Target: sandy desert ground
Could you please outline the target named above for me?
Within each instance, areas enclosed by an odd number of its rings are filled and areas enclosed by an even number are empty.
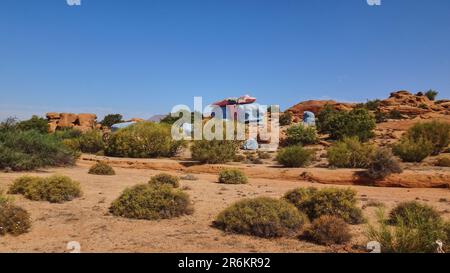
[[[52,204],[45,202],[36,202],[27,200],[20,196],[15,196],[16,203],[29,211],[32,216],[32,230],[28,233],[17,237],[9,236],[0,237],[0,252],[69,252],[66,248],[68,241],[78,241],[81,245],[81,252],[331,252],[341,252],[352,251],[352,245],[364,245],[366,240],[363,235],[366,225],[352,226],[354,238],[350,245],[345,247],[323,247],[294,238],[262,239],[247,236],[227,234],[212,227],[211,223],[219,212],[234,201],[248,197],[264,196],[279,197],[289,190],[298,187],[325,187],[329,185],[301,181],[257,178],[250,178],[250,183],[246,185],[225,185],[217,183],[217,176],[211,173],[195,174],[200,179],[196,181],[181,181],[182,188],[191,195],[195,210],[193,215],[168,220],[152,221],[131,220],[112,216],[108,212],[109,204],[127,187],[148,181],[151,176],[160,172],[155,170],[115,167],[117,176],[97,176],[88,174],[88,169],[94,162],[82,160],[73,168],[54,168],[32,173],[0,173],[0,188],[5,189],[16,178],[25,174],[47,176],[56,173],[66,175],[80,182],[84,192],[83,197],[64,204]],[[358,192],[359,207],[370,201],[382,201],[388,209],[400,201],[417,200],[435,206],[447,220],[450,216],[450,189],[385,188],[381,187],[352,186],[335,186],[353,188]],[[374,221],[376,208],[368,207],[363,210],[369,221]],[[180,171],[171,170],[170,174],[183,175]]]

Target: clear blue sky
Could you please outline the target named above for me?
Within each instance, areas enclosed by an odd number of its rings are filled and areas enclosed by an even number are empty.
[[[450,97],[450,0],[382,0],[382,6],[368,6],[365,0],[179,0],[83,0],[80,7],[69,7],[64,0],[0,0],[0,118],[13,115],[22,118],[51,111],[94,112],[101,116],[107,113],[122,113],[127,117],[149,117],[153,114],[166,113],[176,104],[193,104],[193,96],[203,96],[207,103],[224,97],[250,94],[257,97],[261,103],[281,104],[282,110],[302,100],[330,98],[347,101],[363,101],[374,98],[386,98],[391,91],[405,89],[413,91],[437,89],[443,97]]]

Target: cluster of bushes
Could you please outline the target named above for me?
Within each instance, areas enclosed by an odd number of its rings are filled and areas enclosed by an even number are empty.
[[[338,111],[327,105],[319,114],[317,118],[317,127],[320,133],[330,134],[329,135],[331,139],[339,140],[348,137],[357,136],[360,140],[365,142],[374,136],[374,130],[376,126],[376,121],[375,119],[366,108],[356,108],[350,111]]]
[[[284,144],[288,146],[293,145],[307,145],[314,144],[318,143],[319,140],[316,129],[317,128],[309,126],[307,127],[301,124],[298,125],[294,125],[287,129],[285,142]]]
[[[241,200],[228,207],[217,216],[214,222],[214,226],[225,231],[267,238],[298,235],[302,233],[305,238],[324,245],[341,244],[348,242],[352,237],[347,223],[358,224],[363,222],[362,212],[356,205],[355,192],[349,189],[343,190],[331,188],[320,190],[310,188],[306,189],[296,189],[287,193],[282,199],[263,197]],[[313,223],[308,226],[310,219]]]
[[[98,175],[115,175],[115,171],[114,170],[111,166],[104,162],[98,162],[91,167],[88,172],[89,174]]]
[[[301,146],[288,146],[288,147],[280,149],[278,152],[276,159],[280,164],[286,167],[293,168],[300,167],[304,167],[308,165],[311,161],[315,153],[313,150],[306,149]]]
[[[239,143],[235,141],[227,140],[198,140],[193,143],[191,147],[192,157],[193,160],[198,161],[202,163],[213,164],[217,164],[229,162],[234,160],[237,152],[239,148]]]
[[[418,123],[410,128],[400,142],[394,146],[393,150],[396,155],[406,162],[420,162],[430,155],[437,155],[450,145],[450,124],[445,122],[431,121],[432,122]]]
[[[193,210],[189,196],[189,195],[178,189],[175,189],[172,183],[166,183],[169,181],[175,181],[167,176],[159,176],[153,178],[150,183],[138,185],[130,188],[125,189],[123,193],[114,201],[112,203],[109,210],[113,215],[122,217],[149,220],[166,219],[185,215],[192,214]]]
[[[0,191],[0,236],[4,235],[9,234],[16,236],[20,235],[24,233],[28,232],[31,227],[31,223],[30,214],[24,209],[18,206],[14,205],[11,199],[7,197]]]
[[[179,178],[170,174],[162,173],[152,177],[149,182],[149,184],[157,186],[166,185],[170,186],[174,188],[178,188],[179,186]]]
[[[72,200],[83,195],[79,183],[65,176],[54,175],[46,178],[25,176],[16,179],[10,187],[8,193],[11,194],[21,194],[28,199],[35,201],[47,201],[53,203],[61,203]]]
[[[241,170],[237,169],[224,169],[226,170],[222,170],[219,174],[219,183],[228,184],[246,184],[248,183],[248,179],[244,173]]]
[[[435,209],[429,206],[414,201],[410,202],[401,203],[392,210],[387,218],[382,209],[378,213],[378,226],[369,225],[369,229],[367,233],[368,239],[376,241],[380,243],[382,252],[395,253],[435,253],[438,246],[436,243],[439,240],[443,242],[446,251],[450,250],[449,246],[450,240],[450,223],[446,223]]]

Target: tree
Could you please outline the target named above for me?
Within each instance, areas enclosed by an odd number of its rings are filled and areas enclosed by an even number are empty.
[[[35,130],[41,133],[47,133],[49,128],[47,120],[41,117],[39,117],[35,115],[33,115],[31,119],[19,122],[17,125],[17,128],[22,131]]]
[[[115,124],[123,122],[123,116],[120,114],[108,114],[110,115],[106,115],[102,121],[99,123],[103,126],[110,127]]]
[[[431,89],[425,93],[425,96],[429,98],[430,100],[434,101],[439,93],[440,92],[438,92],[434,90]]]

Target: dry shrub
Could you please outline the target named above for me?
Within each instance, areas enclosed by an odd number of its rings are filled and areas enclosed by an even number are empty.
[[[98,162],[90,168],[88,173],[90,174],[99,175],[115,175],[115,171],[114,170],[111,166],[104,162]]]
[[[404,138],[392,148],[395,155],[399,156],[404,162],[421,162],[432,153],[433,147],[432,143],[430,141],[423,138],[417,140],[413,140],[408,138]]]
[[[300,167],[304,167],[308,165],[311,161],[312,158],[314,154],[314,151],[305,149],[303,147],[299,146],[290,146],[279,150],[277,155],[276,160],[285,167],[291,168]]]
[[[372,155],[374,151],[374,149],[372,145],[364,143],[361,143],[357,137],[353,137],[349,138],[347,137],[340,141],[339,141],[329,148],[327,152],[328,161],[331,166],[339,168],[364,168],[368,167]]]
[[[0,236],[10,234],[16,236],[28,232],[31,226],[31,221],[30,216],[28,212],[22,208],[14,205],[11,199],[3,195],[3,194],[0,190]]]
[[[244,173],[241,170],[237,169],[224,169],[226,170],[222,170],[219,174],[219,183],[228,184],[246,184],[248,183],[248,179]]]
[[[228,232],[250,235],[267,238],[284,236],[297,234],[307,220],[305,216],[301,213],[291,204],[285,201],[266,197],[261,197],[252,199],[245,199],[237,202],[227,208],[219,214],[213,224],[218,228]]]
[[[397,205],[390,213],[389,218],[389,222],[393,224],[397,224],[401,220],[404,225],[410,226],[414,226],[421,222],[438,221],[442,218],[437,211],[432,207],[425,204],[422,204],[416,201],[412,201],[408,202],[404,202]],[[413,220],[413,222],[410,221]]]
[[[315,242],[323,245],[344,244],[350,241],[352,237],[348,224],[342,219],[338,217],[330,215],[323,215],[313,221],[311,227],[309,227],[305,233],[306,237]]]
[[[169,175],[171,174],[162,173],[152,177],[149,182],[149,184],[157,186],[164,185],[168,185],[174,188],[178,188],[180,186],[179,182],[179,178],[175,176]]]
[[[387,149],[377,149],[371,158],[368,167],[367,173],[370,178],[375,179],[383,179],[392,174],[398,173],[402,173],[402,169],[398,161],[392,154],[391,150]]]
[[[239,147],[238,143],[234,141],[222,140],[196,140],[191,147],[192,155],[192,159],[201,163],[214,164],[226,163],[234,160]]]

